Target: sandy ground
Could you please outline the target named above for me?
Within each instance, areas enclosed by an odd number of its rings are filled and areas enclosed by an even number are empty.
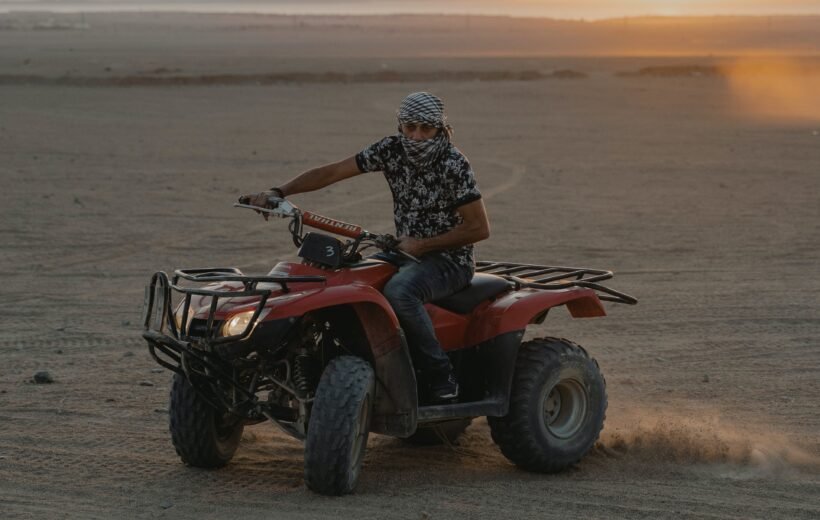
[[[316,81],[219,86],[79,87],[19,84],[0,86],[0,311],[0,507],[3,518],[664,518],[819,518],[820,504],[820,119],[758,119],[740,111],[728,82],[720,77],[619,77],[614,72],[681,60],[449,58],[395,61],[396,70],[578,70],[588,75],[584,79],[517,81],[448,80],[420,83],[411,80],[363,82]],[[237,194],[267,187],[316,164],[350,155],[393,129],[394,107],[405,94],[424,88],[446,99],[459,146],[473,162],[492,222],[493,236],[478,248],[479,258],[610,268],[618,272],[612,285],[641,299],[639,307],[611,307],[607,319],[573,320],[560,310],[529,334],[567,336],[587,347],[600,362],[609,383],[610,408],[601,444],[574,469],[548,477],[517,470],[493,446],[485,420],[477,420],[457,446],[420,448],[380,435],[371,439],[357,494],[335,500],[311,494],[302,483],[302,445],[264,424],[248,428],[235,460],[221,471],[185,468],[174,454],[167,429],[168,374],[150,360],[138,327],[143,285],[154,270],[229,264],[257,274],[294,253],[284,226],[230,207]],[[340,70],[334,58],[282,58],[259,67],[191,47],[161,56],[151,45],[131,47],[102,30],[82,33],[72,56],[64,43],[80,33],[51,31],[40,47],[29,45],[37,36],[26,30],[0,32],[0,72],[21,75],[27,58],[44,77],[107,62],[114,47],[127,74],[152,67],[185,68],[193,62],[205,73],[268,73],[273,62],[284,72]],[[375,173],[296,199],[298,204],[376,231],[391,230],[391,203],[385,182]],[[37,370],[48,370],[56,382],[40,386],[29,381]],[[376,70],[378,59],[352,62],[351,70]],[[180,28],[180,41],[195,41]]]

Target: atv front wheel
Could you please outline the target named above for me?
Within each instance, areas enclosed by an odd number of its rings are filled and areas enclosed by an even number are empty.
[[[531,471],[550,473],[558,472],[579,461],[594,445],[603,426],[607,404],[605,381],[595,360],[591,358],[583,348],[567,340],[554,338],[542,338],[521,344],[517,360],[508,415],[498,418],[488,417],[493,439],[507,458],[517,465]]]
[[[305,445],[305,482],[310,489],[324,495],[340,495],[352,492],[358,480],[367,443],[375,391],[375,376],[372,367],[363,359],[353,356],[342,356],[332,359],[322,374],[313,404]]]
[[[207,468],[215,468],[222,467],[230,461],[237,449],[244,429],[244,419],[226,412],[222,413],[216,410],[196,392],[185,376],[175,373],[170,396],[169,413],[170,419],[169,423],[172,441],[177,453],[185,464],[196,467]]]

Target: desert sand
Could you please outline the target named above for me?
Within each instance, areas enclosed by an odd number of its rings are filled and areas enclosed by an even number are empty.
[[[527,53],[520,32],[497,28],[471,40],[452,35],[441,20],[425,34],[416,20],[324,18],[133,14],[66,16],[0,14],[0,310],[0,516],[7,518],[773,518],[806,519],[820,517],[820,119],[817,90],[817,19],[794,20],[804,31],[783,30],[804,57],[772,56],[760,63],[741,51],[749,39],[724,37],[714,53],[699,48],[692,54],[608,57],[606,34],[585,48],[592,58],[552,49],[547,39]],[[150,360],[138,325],[144,286],[153,271],[184,267],[237,266],[247,273],[264,273],[278,260],[295,258],[285,225],[230,206],[240,193],[264,189],[315,165],[348,156],[394,130],[394,109],[405,94],[427,89],[446,100],[457,144],[471,160],[491,219],[493,236],[477,248],[478,258],[614,269],[612,285],[641,299],[638,307],[610,306],[608,318],[576,321],[559,309],[527,336],[562,336],[578,341],[597,358],[607,379],[610,405],[600,444],[577,467],[558,475],[529,474],[512,466],[493,445],[485,419],[477,419],[456,446],[415,447],[382,435],[371,437],[357,494],[336,499],[314,495],[302,483],[302,446],[267,423],[248,428],[233,462],[217,472],[186,468],[174,453],[166,426],[170,374]],[[381,175],[369,174],[293,200],[301,206],[377,231],[392,231],[391,198]],[[449,19],[469,33],[486,19]],[[35,385],[32,376],[45,369],[55,382]]]

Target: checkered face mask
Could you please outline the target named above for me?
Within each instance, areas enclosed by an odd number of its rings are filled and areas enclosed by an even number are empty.
[[[427,140],[417,141],[408,138],[400,133],[400,141],[409,160],[416,168],[423,168],[428,166],[443,155],[450,145],[449,135],[451,128],[448,123],[445,115],[443,102],[437,97],[424,91],[408,95],[401,103],[397,116],[400,124],[424,124],[436,127],[440,130],[435,137]]]

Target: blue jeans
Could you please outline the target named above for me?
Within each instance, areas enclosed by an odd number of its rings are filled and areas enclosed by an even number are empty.
[[[430,371],[448,371],[452,368],[449,359],[442,349],[435,335],[433,324],[423,304],[446,297],[466,287],[470,282],[473,275],[472,271],[437,253],[430,253],[422,257],[420,263],[392,254],[388,255],[382,254],[376,256],[399,266],[399,271],[386,284],[383,293],[393,308],[405,333],[409,345],[416,369]]]

